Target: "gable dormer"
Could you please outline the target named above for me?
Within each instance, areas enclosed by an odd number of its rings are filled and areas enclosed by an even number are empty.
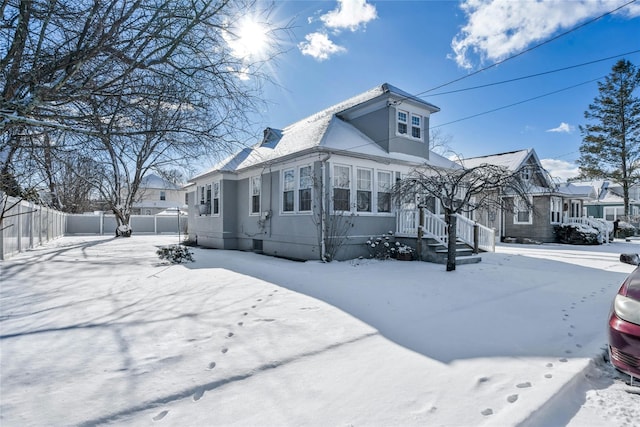
[[[388,152],[402,153],[429,159],[429,120],[431,114],[439,111],[438,107],[387,84],[381,85],[382,93],[378,96],[340,112],[337,115],[366,135]]]
[[[263,131],[263,138],[260,146],[264,147],[275,148],[275,147],[282,137],[282,130],[268,127]]]

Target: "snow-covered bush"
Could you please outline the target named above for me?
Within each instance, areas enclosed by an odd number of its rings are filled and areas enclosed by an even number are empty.
[[[181,263],[187,261],[194,263],[193,254],[186,246],[178,244],[179,245],[172,245],[159,248],[156,253],[161,260],[167,260],[172,263],[176,264]]]
[[[562,224],[556,227],[555,232],[559,242],[568,244],[589,245],[593,245],[602,243],[602,235],[600,231],[587,225],[571,223],[572,224]]]
[[[399,254],[410,254],[412,257],[415,251],[412,247],[399,242],[395,242],[393,232],[390,231],[377,237],[370,237],[366,242],[370,254],[370,258],[381,259],[397,258]]]
[[[381,259],[389,259],[395,254],[396,248],[395,242],[393,242],[393,232],[389,230],[389,232],[377,237],[370,237],[366,242],[369,252],[370,258]]]
[[[618,226],[618,230],[617,235],[616,237],[620,238],[624,238],[632,236],[635,236],[637,231],[636,227],[631,224],[627,222],[621,221],[619,221]]]

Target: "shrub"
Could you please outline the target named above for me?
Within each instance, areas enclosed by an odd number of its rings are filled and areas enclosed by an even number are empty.
[[[381,259],[397,258],[398,254],[409,254],[413,255],[415,251],[412,247],[402,243],[394,241],[393,231],[390,231],[377,237],[370,237],[366,242],[370,254],[370,258]]]
[[[593,245],[602,243],[601,241],[602,237],[599,231],[591,227],[580,224],[561,224],[555,228],[556,237],[560,243],[570,244]]]
[[[624,238],[632,236],[635,236],[637,230],[636,227],[629,223],[628,222],[620,221],[618,225],[618,229],[617,236],[614,236],[620,238]]]
[[[172,263],[177,264],[188,261],[194,263],[193,254],[186,246],[177,244],[179,245],[172,245],[159,248],[156,253],[161,260],[167,260]]]

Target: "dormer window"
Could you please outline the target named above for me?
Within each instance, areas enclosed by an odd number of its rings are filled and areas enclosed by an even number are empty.
[[[419,139],[421,138],[421,127],[422,117],[418,115],[413,115],[411,116],[412,126],[412,137]]]
[[[530,180],[531,178],[531,170],[529,167],[525,167],[521,169],[520,174],[522,180],[526,182]]]
[[[397,135],[406,137],[417,140],[422,140],[423,115],[415,114],[409,111],[397,110]]]
[[[407,129],[408,113],[403,111],[398,111],[397,120],[397,130],[399,134],[407,134]]]

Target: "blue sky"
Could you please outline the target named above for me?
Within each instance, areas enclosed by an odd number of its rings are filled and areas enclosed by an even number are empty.
[[[269,71],[275,84],[265,86],[266,107],[259,125],[280,128],[384,82],[416,95],[440,107],[441,111],[431,116],[431,127],[449,139],[451,149],[465,158],[533,147],[545,166],[554,176],[561,178],[574,175],[581,137],[578,126],[585,123],[584,112],[598,93],[596,80],[601,82],[621,55],[640,67],[640,52],[629,53],[640,49],[640,0],[593,22],[589,21],[623,5],[630,0],[548,1],[496,0],[434,1],[386,1],[340,0],[336,1],[277,1],[270,20],[281,25],[290,22],[293,28],[283,45],[286,49]],[[548,72],[567,67],[574,68],[498,85],[446,94],[442,93]],[[471,74],[529,49],[533,49],[477,74]],[[458,82],[433,89],[460,78]],[[593,64],[574,67],[589,62]]]

